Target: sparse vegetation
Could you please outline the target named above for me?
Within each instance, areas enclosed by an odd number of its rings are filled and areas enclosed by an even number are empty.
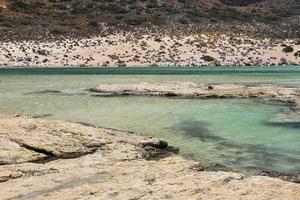
[[[50,32],[52,34],[56,35],[60,35],[66,33],[67,31],[65,28],[61,27],[55,27],[51,29]]]
[[[290,53],[294,51],[293,47],[291,46],[286,46],[283,48],[283,52],[288,53]]]
[[[98,22],[93,20],[94,21],[90,21],[89,24],[90,26],[97,27],[99,26]]]
[[[207,62],[212,62],[216,60],[212,57],[207,55],[205,55],[200,58]]]
[[[21,0],[12,0],[10,5],[12,10],[17,11],[29,12],[32,11],[32,13],[35,9],[39,9],[42,8],[46,6],[46,4],[44,4],[44,3],[40,1],[36,1],[32,3],[27,3]]]
[[[154,25],[159,26],[171,25],[186,26],[188,25],[195,26],[201,25],[206,28],[207,23],[217,24],[223,22],[235,24],[235,21],[249,22],[250,24],[255,21],[271,24],[279,23],[283,18],[292,17],[300,13],[300,1],[285,0],[278,0],[276,6],[262,3],[264,0],[213,0],[209,2],[201,0],[196,1],[178,0],[79,0],[66,1],[54,0],[45,1],[41,0],[10,0],[12,1],[4,0],[8,4],[7,9],[1,9],[0,12],[6,18],[21,18],[25,13],[28,19],[24,20],[17,19],[17,21],[12,20],[0,21],[0,27],[4,27],[13,31],[16,29],[16,34],[21,34],[18,26],[28,26],[29,29],[32,24],[32,32],[38,26],[43,27],[46,31],[61,34],[64,31],[56,31],[55,27],[60,25],[61,21],[65,23],[64,28],[68,30],[64,33],[70,34],[71,33],[78,34],[83,32],[90,35],[101,22],[113,27],[125,27],[150,26]],[[296,24],[288,27],[292,29],[299,29],[300,24]],[[289,19],[285,21],[291,24],[293,20]]]

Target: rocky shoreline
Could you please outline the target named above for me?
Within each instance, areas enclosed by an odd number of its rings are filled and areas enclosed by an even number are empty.
[[[227,84],[211,84],[207,85],[203,84],[171,82],[166,82],[164,83],[149,83],[127,84],[101,84],[96,87],[89,90],[93,96],[126,96],[130,95],[145,96],[155,96],[185,98],[211,99],[234,98],[249,98],[265,103],[273,103],[287,105],[287,109],[279,113],[267,122],[272,125],[300,126],[300,88],[285,87],[274,85],[249,85]]]
[[[292,199],[299,199],[300,193],[300,185],[274,178],[262,176],[252,176],[247,178],[241,174],[229,172],[216,172],[204,171],[204,166],[197,162],[186,160],[172,153],[159,159],[150,158],[168,147],[165,141],[137,134],[110,129],[98,128],[89,125],[69,122],[35,119],[17,114],[18,115],[8,115],[0,119],[1,154],[0,179],[1,190],[0,195],[1,199],[185,199]]]

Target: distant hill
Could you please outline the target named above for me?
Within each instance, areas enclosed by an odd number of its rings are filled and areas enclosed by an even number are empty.
[[[213,26],[219,26],[221,30],[224,25],[247,24],[255,24],[260,23],[269,26],[282,25],[291,30],[285,31],[289,34],[293,34],[300,26],[300,0],[8,0],[0,0],[0,35],[7,37],[20,37],[50,34],[51,35],[84,35],[97,34],[101,28],[101,24],[107,24],[111,27],[127,29],[142,27],[158,27],[162,26],[167,27],[200,26],[205,28],[209,23]]]

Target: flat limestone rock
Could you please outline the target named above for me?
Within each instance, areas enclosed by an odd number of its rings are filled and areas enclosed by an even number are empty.
[[[62,200],[77,199],[95,199],[99,200],[114,199],[118,200],[131,199],[153,200],[160,199],[279,199],[299,200],[300,196],[300,185],[274,178],[259,176],[246,178],[241,174],[229,172],[217,172],[203,171],[203,167],[200,163],[185,159],[174,154],[159,160],[146,160],[145,155],[150,148],[163,149],[168,145],[165,141],[133,133],[110,129],[98,128],[77,123],[28,118],[24,116],[9,116],[0,119],[1,147],[0,145],[1,160],[11,160],[11,162],[0,165],[0,199],[7,200],[16,199],[47,200],[58,199]],[[56,158],[41,163],[32,161],[34,156],[38,158],[43,156]]]
[[[100,84],[96,87],[89,90],[100,96],[124,96],[129,95],[148,96],[176,97],[205,99],[214,98],[252,98],[259,99],[263,102],[276,102],[280,104],[287,105],[291,107],[283,113],[278,113],[274,118],[270,119],[269,124],[286,126],[291,125],[300,125],[300,88],[285,87],[274,85],[249,85],[227,84],[209,84],[211,85],[197,84],[188,82],[184,83],[180,82],[163,82],[161,83],[148,83],[126,84]]]
[[[3,146],[1,150],[0,163],[7,164],[41,160],[44,158],[70,158],[75,157],[93,152],[106,141],[97,140],[92,136],[88,137],[83,134],[73,131],[76,129],[76,125],[68,124],[52,124],[48,125],[44,123],[36,123],[31,118],[26,121],[16,118],[14,120],[8,119],[3,119],[0,124],[0,129]]]
[[[0,147],[1,145],[0,154],[0,163],[1,165],[19,163],[32,161],[36,161],[42,159],[46,157],[46,155],[33,151],[32,151],[20,146],[19,144],[15,142],[11,139],[1,135],[0,138]]]
[[[89,90],[98,94],[125,95],[135,95],[170,96],[175,96],[193,98],[252,98],[256,97],[265,98],[275,98],[284,100],[285,99],[291,101],[290,103],[294,103],[298,102],[300,94],[299,89],[295,88],[282,87],[274,85],[252,85],[224,84],[206,85],[202,84],[173,82],[164,82],[160,83],[148,83],[126,84],[100,84],[96,87]]]

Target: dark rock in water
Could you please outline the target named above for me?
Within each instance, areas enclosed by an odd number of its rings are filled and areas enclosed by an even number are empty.
[[[180,150],[178,147],[173,146],[169,146],[166,148],[166,152],[167,151],[171,152],[175,154],[179,154]]]
[[[173,154],[178,154],[180,149],[177,147],[171,146],[165,147],[167,148],[161,149],[156,148],[149,146],[147,146],[143,149],[145,150],[144,155],[143,155],[145,159],[150,160],[158,160],[171,156]]]
[[[24,94],[59,94],[63,92],[56,90],[41,90],[43,91],[29,92]]]
[[[212,85],[208,85],[208,89],[211,90],[215,89],[214,88]]]
[[[85,126],[96,128],[97,128],[97,126],[86,122],[77,122],[77,123],[82,125]]]
[[[176,93],[172,92],[167,92],[165,95],[165,96],[170,97],[174,97],[178,96]]]
[[[35,92],[38,93],[63,93],[61,91],[53,90],[43,90],[45,91]]]
[[[273,126],[277,126],[291,128],[300,128],[300,122],[265,122],[266,125]]]
[[[262,176],[266,176],[278,178],[282,179],[282,180],[296,183],[300,183],[300,173],[285,173],[270,171],[263,171],[258,174],[258,175]]]
[[[262,103],[270,105],[275,105],[290,106],[294,106],[295,104],[295,102],[294,101],[290,101],[289,99],[271,98],[258,98],[253,100],[260,103]]]
[[[233,171],[232,169],[222,164],[218,163],[213,163],[215,164],[212,164],[206,167],[205,170],[212,171]]]
[[[158,139],[148,139],[150,140],[145,140],[140,142],[139,145],[140,146],[143,148],[148,147],[152,147],[160,149],[164,149],[168,147],[168,143],[166,141]]]
[[[52,114],[42,114],[38,115],[33,115],[32,118],[43,118],[52,116]]]
[[[44,90],[40,91],[33,92],[23,93],[26,95],[53,95],[68,96],[76,96],[74,95],[79,96],[85,95],[87,94],[83,92],[81,93],[64,93],[60,91],[56,90]]]

